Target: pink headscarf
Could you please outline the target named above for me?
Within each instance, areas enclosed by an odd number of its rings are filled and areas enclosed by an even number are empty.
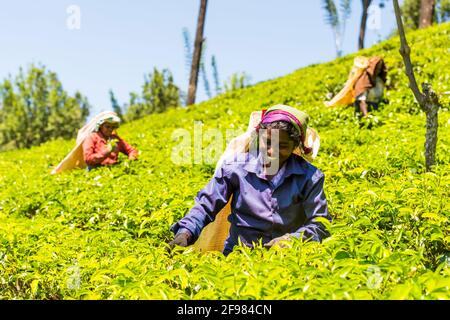
[[[282,121],[290,123],[298,130],[302,144],[302,148],[305,154],[308,154],[312,152],[312,148],[306,147],[305,144],[305,134],[306,130],[305,126],[301,123],[299,119],[289,112],[280,109],[268,112],[264,109],[262,113],[262,118],[260,124],[269,124],[278,121]],[[259,124],[257,128],[259,130]]]

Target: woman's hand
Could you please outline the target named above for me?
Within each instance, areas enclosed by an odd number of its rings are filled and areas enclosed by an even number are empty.
[[[291,239],[291,238],[290,234],[285,234],[285,235],[273,239],[264,245],[264,247],[269,248],[273,247],[274,246],[278,246],[282,248],[288,247],[289,246],[288,244]]]
[[[119,140],[115,138],[110,140],[109,140],[107,144],[106,145],[108,151],[108,155],[109,154],[113,152],[117,153],[119,151],[118,144]]]
[[[192,236],[189,231],[183,231],[178,233],[177,233],[172,241],[168,243],[168,251],[170,251],[176,246],[187,247],[190,243]]]

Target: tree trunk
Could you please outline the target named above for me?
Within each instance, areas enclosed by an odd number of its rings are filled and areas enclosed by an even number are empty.
[[[433,21],[434,10],[435,6],[435,0],[421,0],[420,11],[419,25],[419,29],[425,28],[431,26]]]
[[[413,70],[410,58],[410,47],[408,46],[401,18],[400,8],[397,0],[393,0],[394,9],[401,42],[400,53],[403,59],[407,76],[408,76],[410,87],[421,108],[426,114],[426,130],[425,153],[425,159],[426,171],[432,171],[432,167],[435,162],[435,157],[437,140],[438,122],[438,110],[440,106],[437,94],[432,89],[430,84],[422,83],[422,87],[423,93],[419,90]]]
[[[191,105],[195,103],[196,91],[197,87],[200,62],[202,46],[204,40],[203,36],[204,26],[206,16],[207,0],[201,0],[200,9],[198,17],[197,27],[194,48],[194,52],[192,60],[190,77],[189,84],[187,101],[187,105]]]
[[[366,29],[367,20],[368,16],[368,9],[372,1],[373,0],[362,0],[362,13],[359,36],[358,45],[359,50],[363,49],[364,48],[364,44]]]

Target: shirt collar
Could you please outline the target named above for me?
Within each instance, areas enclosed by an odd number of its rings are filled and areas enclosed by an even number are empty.
[[[299,156],[295,154],[291,154],[291,155],[288,159],[285,164],[286,168],[285,171],[285,177],[295,174],[296,175],[302,175],[306,173],[304,166],[302,165],[303,159]],[[248,155],[242,169],[255,174],[259,177],[264,177],[262,159],[260,153],[257,157],[248,153]]]
[[[291,155],[288,159],[286,165],[285,177],[295,174],[296,175],[301,175],[306,174],[306,171],[303,165],[305,161],[303,158],[295,154],[291,154]]]

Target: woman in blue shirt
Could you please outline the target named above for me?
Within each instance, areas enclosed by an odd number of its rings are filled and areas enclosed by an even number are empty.
[[[225,242],[223,254],[228,255],[240,241],[247,246],[252,247],[261,240],[264,246],[270,247],[284,240],[288,240],[293,237],[320,241],[329,234],[323,225],[315,219],[321,216],[331,221],[323,188],[324,174],[302,157],[293,152],[299,148],[304,156],[313,152],[306,145],[308,115],[292,107],[277,104],[266,111],[256,129],[258,146],[257,152],[248,151],[244,161],[224,161],[205,188],[200,191],[195,199],[195,205],[185,217],[170,227],[175,236],[174,240],[169,243],[169,247],[180,246],[188,246],[196,241],[204,227],[215,219],[215,217],[231,198],[231,213],[228,218],[231,224],[228,237]]]

